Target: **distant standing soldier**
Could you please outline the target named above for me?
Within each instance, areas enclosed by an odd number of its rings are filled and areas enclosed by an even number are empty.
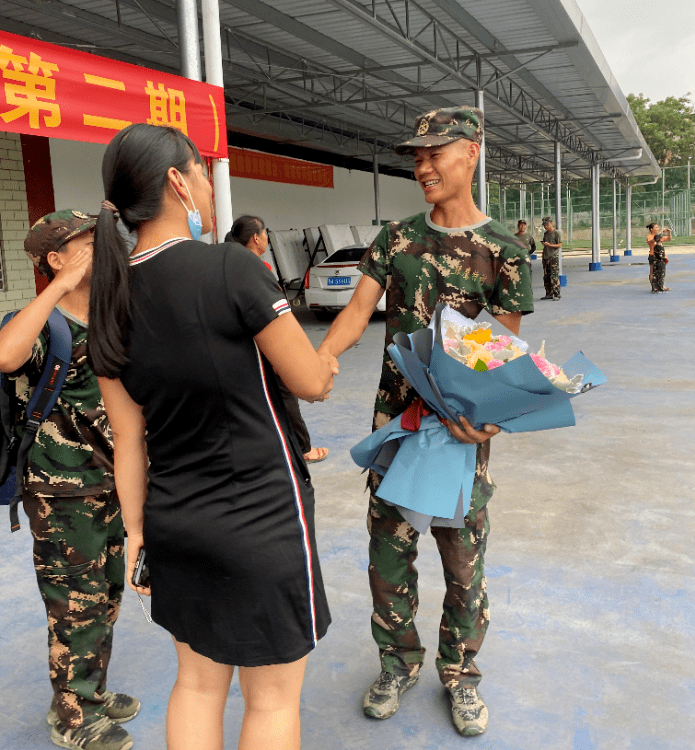
[[[546,300],[558,300],[561,298],[560,291],[559,268],[559,253],[562,246],[561,233],[555,229],[551,217],[543,217],[543,225],[545,232],[542,242],[543,246],[543,278],[546,295],[540,299]]]
[[[532,232],[527,233],[527,222],[521,218],[517,223],[517,232],[515,235],[524,245],[528,250],[530,254],[535,253],[536,249],[536,244]]]
[[[133,738],[117,724],[133,719],[141,705],[136,699],[106,690],[107,669],[111,654],[114,624],[118,616],[124,585],[124,530],[113,475],[113,447],[111,433],[96,377],[87,359],[87,325],[90,277],[95,220],[78,211],[62,210],[43,217],[31,229],[23,245],[35,266],[51,280],[48,287],[0,330],[0,370],[14,380],[18,402],[25,407],[41,375],[48,347],[48,318],[56,305],[66,319],[72,336],[72,358],[57,404],[39,429],[29,454],[23,481],[23,503],[34,540],[33,557],[39,588],[48,617],[49,672],[54,694],[47,720],[52,727],[51,741],[61,747],[79,750],[129,750]]]

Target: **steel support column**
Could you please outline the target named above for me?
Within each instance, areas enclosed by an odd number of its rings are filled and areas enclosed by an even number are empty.
[[[483,131],[482,140],[480,146],[480,154],[477,169],[477,201],[478,209],[487,216],[487,199],[486,176],[485,153],[485,136]],[[482,89],[477,89],[475,95],[476,107],[484,113],[484,93]]]
[[[373,173],[374,193],[375,211],[376,225],[379,226],[381,222],[380,219],[380,209],[379,186],[378,156],[376,150],[376,141],[375,144],[375,150],[373,156]]]
[[[631,256],[632,254],[631,244],[632,234],[632,229],[631,225],[632,221],[631,203],[632,197],[632,186],[628,185],[626,188],[626,248],[624,252],[624,256]]]
[[[613,178],[612,190],[613,188],[612,219],[613,239],[612,250],[610,257],[610,262],[618,262],[619,260],[618,252],[617,227],[617,180]]]
[[[218,0],[202,0],[203,28],[205,59],[206,82],[224,88],[219,10]],[[216,221],[217,242],[222,242],[227,232],[231,229],[233,220],[231,191],[229,167],[229,158],[212,159],[212,173],[214,189],[214,202]]]
[[[519,192],[520,196],[520,206],[519,215],[518,219],[522,219],[527,220],[528,213],[527,210],[527,195],[526,188],[525,184],[521,183]],[[532,226],[531,229],[532,232]]]
[[[176,7],[179,47],[180,72],[182,76],[193,80],[202,81],[202,70],[200,58],[197,6],[196,0],[177,0]]]
[[[590,264],[589,271],[595,271],[602,270],[600,259],[600,201],[600,171],[598,163],[591,166],[591,193],[592,215],[592,260]]]
[[[560,141],[554,141],[554,172],[555,194],[555,226],[558,232],[562,232],[563,225],[562,216],[562,155]],[[567,279],[563,272],[563,251],[561,246],[558,253],[559,259],[559,270],[560,286],[567,286]]]

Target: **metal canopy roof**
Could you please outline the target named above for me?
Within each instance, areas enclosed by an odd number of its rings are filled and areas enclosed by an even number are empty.
[[[475,89],[484,90],[488,175],[504,184],[553,179],[554,141],[561,142],[564,179],[588,179],[591,164],[599,164],[603,173],[621,180],[632,175],[659,176],[660,170],[640,133],[624,97],[574,0],[267,0],[220,0],[228,129],[370,161],[376,151],[381,165],[406,166],[391,147],[410,135],[415,115],[439,107],[475,103]],[[175,0],[1,0],[0,29],[93,51],[98,54],[176,73],[179,67]]]

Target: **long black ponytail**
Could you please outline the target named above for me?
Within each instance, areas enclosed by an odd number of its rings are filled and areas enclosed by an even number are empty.
[[[133,124],[118,133],[108,145],[102,163],[102,176],[106,200],[115,206],[123,222],[131,232],[160,215],[168,168],[173,167],[186,175],[192,158],[196,164],[201,162],[200,154],[191,140],[177,129],[143,124]],[[128,335],[131,323],[129,281],[129,251],[122,236],[117,230],[114,211],[108,208],[102,208],[96,223],[92,271],[90,285],[88,351],[96,375],[112,378],[119,377],[122,368],[128,361]]]

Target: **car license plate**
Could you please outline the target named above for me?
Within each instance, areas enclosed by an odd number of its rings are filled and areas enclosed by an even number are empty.
[[[351,282],[351,276],[335,276],[333,277],[328,277],[327,282],[327,286],[349,286]]]

